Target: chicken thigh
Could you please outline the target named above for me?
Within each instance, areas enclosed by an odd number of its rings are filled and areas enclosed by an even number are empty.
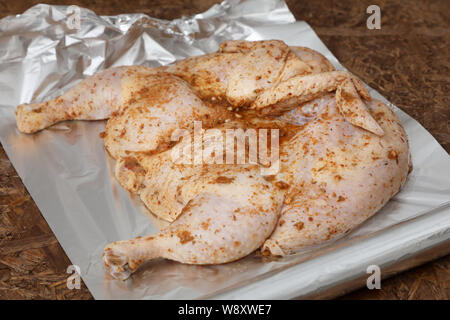
[[[374,214],[392,197],[398,192],[403,185],[410,170],[409,152],[406,134],[398,118],[385,104],[374,99],[366,104],[385,134],[381,137],[348,123],[340,113],[333,95],[328,95],[312,101],[302,107],[307,110],[314,108],[315,116],[303,129],[284,146],[280,155],[282,166],[279,178],[289,184],[279,222],[274,232],[264,245],[263,249],[275,255],[291,254],[300,248],[306,248],[331,241],[343,236]],[[286,120],[295,121],[302,114],[302,110],[294,110],[281,117]]]

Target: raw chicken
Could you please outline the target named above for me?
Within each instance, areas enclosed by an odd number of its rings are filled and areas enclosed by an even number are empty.
[[[59,98],[44,103],[18,106],[16,116],[18,129],[26,133],[36,132],[59,121],[80,119],[89,120],[108,119],[104,136],[106,148],[116,160],[115,176],[125,189],[137,193],[152,213],[172,223],[155,235],[114,242],[105,247],[103,259],[112,275],[124,280],[145,261],[161,257],[189,264],[213,264],[229,262],[244,257],[262,246],[264,254],[285,255],[339,238],[377,212],[403,186],[411,166],[407,137],[398,119],[389,108],[380,102],[372,99],[360,80],[348,72],[335,70],[325,57],[308,48],[290,47],[278,40],[252,42],[242,41],[227,41],[221,45],[218,52],[186,59],[168,66],[153,68],[134,66],[106,70],[83,81]],[[222,141],[230,129],[240,129],[249,143],[252,138],[249,132],[277,132],[267,140],[258,140],[258,152],[264,145],[271,156],[277,155],[276,160],[269,163],[261,158],[252,158],[250,145],[243,154],[244,163],[227,163],[224,155],[235,151],[234,139]],[[213,133],[210,139],[196,139],[196,133]],[[188,153],[191,162],[178,161]],[[196,163],[197,158],[213,160]]]

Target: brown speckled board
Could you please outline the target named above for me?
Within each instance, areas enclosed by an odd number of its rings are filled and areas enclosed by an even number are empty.
[[[450,45],[450,0],[418,1],[393,0],[361,1],[338,0],[316,1],[288,1],[288,5],[297,19],[307,21],[342,64],[422,124],[449,153],[450,147]],[[13,168],[3,149],[0,146],[0,299],[93,299],[84,284],[80,290],[69,290],[66,286],[67,275],[65,271],[70,262]],[[341,298],[345,299],[448,299],[450,295],[450,255],[383,281],[381,290],[362,289]],[[102,15],[142,12],[155,17],[170,19],[203,11],[219,1],[209,0],[134,1],[112,0],[46,0],[47,4],[74,4],[88,8]],[[39,1],[24,0],[20,1],[0,0],[0,17],[21,13]],[[381,30],[370,30],[366,28],[367,6],[375,3],[381,7]]]

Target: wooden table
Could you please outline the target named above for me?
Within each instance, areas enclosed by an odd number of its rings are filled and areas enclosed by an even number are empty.
[[[307,21],[337,58],[350,70],[422,124],[448,152],[450,148],[450,102],[449,98],[450,84],[450,4],[449,0],[427,1],[382,0],[370,1],[329,0],[325,1],[286,1],[297,19]],[[3,149],[0,146],[0,299],[93,299],[84,284],[80,290],[70,290],[66,288],[66,269],[70,262],[12,166]],[[343,299],[448,299],[450,295],[450,255],[383,281],[381,290],[362,289],[343,297]],[[154,17],[170,19],[203,11],[219,1],[211,0],[180,0],[143,2],[130,0],[63,0],[59,1],[45,0],[50,4],[74,4],[88,8],[102,15],[110,15],[141,12]],[[21,13],[39,1],[25,0],[18,1],[0,0],[0,17]],[[381,30],[367,30],[366,25],[366,7],[375,3],[381,7]]]

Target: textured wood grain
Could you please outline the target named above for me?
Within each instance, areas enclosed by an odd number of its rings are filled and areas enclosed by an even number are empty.
[[[66,285],[67,274],[66,267],[71,264],[69,260],[15,171],[2,148],[0,148],[0,299],[81,299],[92,298],[84,284],[81,290],[69,290]]]
[[[377,0],[382,16],[381,30],[367,30],[366,25],[366,7],[374,1],[286,1],[297,19],[308,21],[327,46],[346,67],[422,124],[448,152],[450,148],[450,51],[450,4],[449,0],[431,1]],[[93,299],[83,283],[81,290],[68,290],[66,284],[66,269],[70,262],[13,168],[3,149],[0,146],[0,299]],[[343,299],[448,299],[450,295],[450,255],[383,281],[381,290],[362,289],[341,298]],[[123,13],[142,12],[154,17],[170,19],[203,11],[219,1],[209,0],[136,1],[108,0],[63,0],[58,1],[46,0],[50,4],[75,4],[88,8],[101,15],[113,15]],[[22,0],[18,1],[0,0],[0,17],[21,13],[39,1]]]

